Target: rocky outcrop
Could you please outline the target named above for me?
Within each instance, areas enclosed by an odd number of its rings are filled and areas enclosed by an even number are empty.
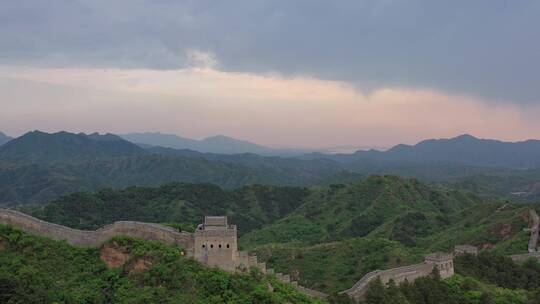
[[[100,249],[100,259],[106,264],[108,268],[116,268],[124,265],[131,257],[130,253],[125,249],[113,244],[105,245]]]
[[[133,258],[132,255],[127,248],[122,247],[115,242],[111,242],[102,246],[100,249],[100,258],[107,266],[109,268],[125,267],[125,271],[130,274],[147,270],[152,266],[153,262],[149,257],[137,257]]]

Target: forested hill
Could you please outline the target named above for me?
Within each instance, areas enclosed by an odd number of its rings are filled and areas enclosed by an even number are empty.
[[[206,154],[193,151],[185,151],[169,149],[143,149],[114,135],[58,133],[50,134],[34,131],[0,146],[0,204],[12,204],[50,201],[62,195],[80,191],[94,191],[107,187],[125,187],[133,185],[155,186],[168,182],[180,182],[211,183],[228,188],[235,188],[251,184],[294,185],[299,186],[352,181],[360,176],[346,171],[335,162],[324,160],[299,160],[275,157],[264,157],[252,154],[232,155]]]
[[[417,237],[432,234],[443,229],[449,222],[450,216],[464,209],[487,203],[484,199],[470,193],[430,187],[414,179],[406,179],[395,176],[370,176],[357,183],[349,185],[335,185],[325,188],[314,189],[308,201],[286,217],[274,224],[248,234],[242,240],[247,244],[260,244],[276,242],[293,242],[316,243],[330,242],[353,237],[362,237],[379,233],[389,233],[389,237],[405,244],[414,244]],[[396,226],[402,226],[395,230]]]
[[[265,242],[265,237],[272,236],[270,242],[277,239],[281,242],[296,241],[330,241],[352,237],[364,237],[401,216],[403,221],[415,219],[425,224],[423,233],[429,234],[448,221],[448,216],[465,209],[487,202],[471,193],[432,188],[413,179],[405,179],[394,176],[371,176],[359,182],[348,185],[339,184],[312,188],[253,185],[233,190],[225,190],[212,184],[196,184],[174,183],[155,188],[139,187],[130,187],[120,190],[105,189],[95,193],[77,193],[62,197],[40,208],[36,215],[45,220],[77,228],[94,229],[118,220],[133,220],[153,222],[173,222],[193,225],[199,223],[205,214],[224,214],[230,216],[232,221],[238,225],[242,233],[262,228],[247,237],[255,242]]]
[[[144,150],[136,145],[124,140],[117,136],[110,134],[101,135],[96,133],[87,135],[82,133],[76,134],[65,132],[60,132],[52,134],[37,131],[33,131],[10,141],[0,147],[0,162],[13,163],[33,163],[37,164],[50,163],[70,163],[86,161],[92,161],[117,157],[139,155],[144,154]]]
[[[310,194],[310,189],[299,187],[282,187],[255,185],[242,187],[235,190],[226,190],[211,184],[170,183],[156,188],[142,187],[130,187],[120,190],[105,189],[94,193],[77,193],[62,197],[33,212],[36,216],[48,221],[76,228],[87,229],[95,229],[120,220],[131,220],[160,223],[178,223],[188,226],[194,226],[202,221],[205,215],[228,215],[231,222],[237,225],[241,234],[261,227],[282,218],[303,204]]]

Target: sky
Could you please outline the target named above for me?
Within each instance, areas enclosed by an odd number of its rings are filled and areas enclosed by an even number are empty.
[[[387,147],[400,143],[415,143],[423,139],[451,137],[466,133],[479,137],[515,141],[540,137],[540,5],[540,1],[465,0],[445,1],[421,0],[355,0],[329,1],[307,0],[184,1],[176,0],[17,0],[0,4],[0,131],[17,137],[29,130],[124,133],[145,131],[171,133],[193,138],[222,134],[271,146],[315,148],[342,146]]]

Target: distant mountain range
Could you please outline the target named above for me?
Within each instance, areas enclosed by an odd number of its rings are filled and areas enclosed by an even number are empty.
[[[468,134],[449,139],[432,139],[423,141],[415,145],[397,145],[386,151],[371,150],[367,151],[358,151],[352,154],[337,154],[329,155],[314,153],[302,156],[305,159],[312,159],[323,158],[345,163],[351,163],[365,160],[380,161],[424,163],[433,163],[438,162],[453,163],[472,166],[480,166],[514,168],[540,168],[540,140],[530,140],[519,142],[506,142],[489,139],[480,139]]]
[[[385,152],[372,150],[346,154],[327,154],[313,153],[295,157],[271,156],[252,153],[230,154],[207,153],[186,149],[176,149],[150,145],[139,145],[112,134],[76,134],[65,132],[51,134],[35,131],[13,139],[0,147],[0,203],[44,202],[74,191],[92,191],[107,187],[124,187],[134,185],[153,186],[172,181],[213,183],[229,189],[251,184],[302,186],[352,182],[370,174],[389,174],[418,178],[425,181],[441,183],[485,194],[512,197],[530,201],[540,197],[540,152],[538,141],[511,143],[479,139],[466,135],[451,139],[428,140],[413,146],[399,145]],[[221,138],[223,145],[230,140]],[[208,142],[220,142],[219,138]]]
[[[311,150],[293,149],[276,149],[256,144],[248,141],[240,140],[226,136],[220,135],[210,137],[198,140],[187,138],[172,134],[152,133],[131,133],[118,135],[124,139],[145,147],[152,146],[157,146],[176,149],[186,149],[206,153],[229,154],[252,153],[261,155],[280,156],[287,156],[298,155],[311,152]]]
[[[10,137],[1,132],[0,133],[0,145],[2,145],[6,143],[12,139],[12,137]]]
[[[105,135],[61,132],[50,134],[38,131],[33,131],[0,146],[0,204],[7,204],[50,201],[61,195],[77,191],[92,191],[107,187],[123,187],[135,185],[156,185],[174,181],[212,183],[227,188],[234,188],[250,184],[295,185],[303,186],[336,182],[344,182],[358,179],[359,175],[344,171],[336,162],[327,160],[303,160],[279,157],[265,157],[254,154],[237,154],[233,155],[205,153],[189,150],[179,150],[160,147],[144,148],[111,134]]]

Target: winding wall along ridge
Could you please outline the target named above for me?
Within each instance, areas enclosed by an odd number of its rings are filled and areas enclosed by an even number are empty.
[[[52,223],[47,222],[17,211],[6,209],[0,209],[0,223],[13,225],[26,232],[58,240],[66,240],[70,245],[80,246],[97,247],[115,236],[124,235],[138,238],[164,241],[164,242],[177,245],[185,249],[188,254],[193,250],[193,235],[189,233],[179,232],[171,228],[157,224],[131,221],[119,221],[94,231],[79,230]]]
[[[44,221],[14,210],[0,209],[0,223],[13,225],[26,232],[58,240],[64,240],[72,245],[79,246],[98,247],[108,240],[116,236],[123,235],[144,239],[163,241],[167,243],[177,245],[185,249],[188,256],[193,256],[194,234],[179,232],[174,229],[157,224],[132,221],[119,221],[94,231],[79,230]],[[398,283],[406,279],[413,280],[419,277],[429,275],[436,264],[426,261],[427,262],[382,271],[378,270],[367,274],[353,286],[349,289],[342,292],[357,300],[363,297],[371,281],[378,277],[385,283],[392,279]],[[281,281],[292,284],[301,291],[313,297],[325,299],[327,294],[301,286],[296,282],[291,282],[289,275],[275,274]],[[273,273],[273,270],[266,270],[266,263],[259,263],[256,256],[248,256],[248,252],[239,252],[240,256],[248,260],[248,265],[258,267],[265,273]],[[453,272],[453,264],[451,269],[441,273],[443,277],[451,276]]]

